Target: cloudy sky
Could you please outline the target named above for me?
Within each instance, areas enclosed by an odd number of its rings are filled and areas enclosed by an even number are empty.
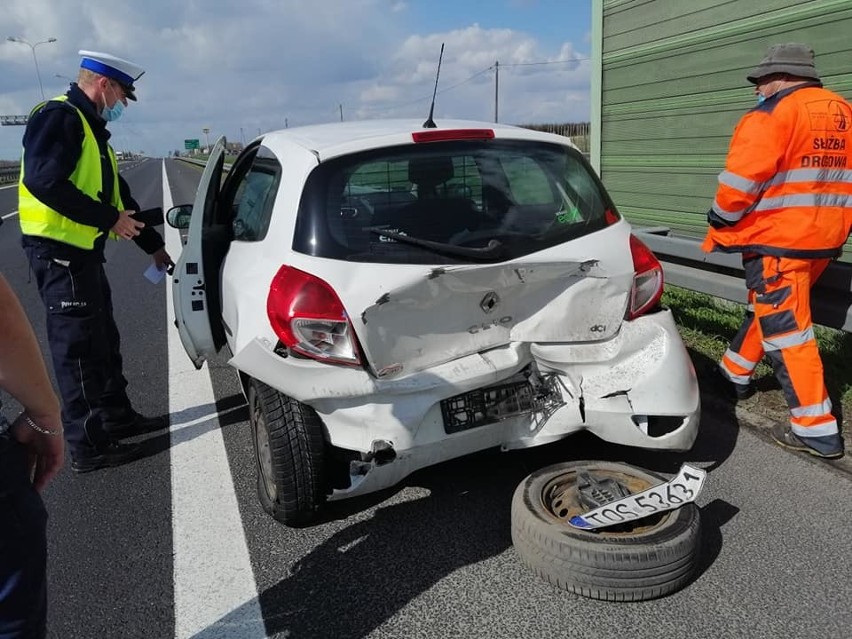
[[[140,64],[147,72],[136,84],[139,101],[132,104],[119,121],[111,125],[114,148],[161,156],[183,148],[185,139],[225,136],[234,141],[250,140],[261,131],[331,121],[395,117],[427,117],[441,44],[445,45],[434,116],[494,120],[495,62],[499,61],[498,119],[509,124],[589,121],[591,0],[3,0],[0,48],[0,115],[25,114],[41,97],[38,76],[47,98],[63,93],[79,68],[79,48],[107,52]],[[23,127],[0,126],[0,159],[18,158]],[[9,36],[24,38],[36,47],[5,40]],[[57,42],[35,44],[53,37]]]

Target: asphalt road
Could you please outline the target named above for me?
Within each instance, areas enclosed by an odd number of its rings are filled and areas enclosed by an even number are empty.
[[[152,285],[141,276],[150,259],[129,242],[110,243],[107,262],[132,398],[138,410],[150,414],[171,413],[172,433],[153,436],[155,455],[124,467],[78,476],[66,469],[43,495],[50,513],[50,636],[64,639],[197,637],[207,639],[268,637],[307,638],[487,637],[780,638],[847,638],[852,624],[851,480],[839,467],[805,459],[774,446],[759,432],[739,423],[731,407],[718,403],[705,411],[699,440],[689,454],[658,454],[612,447],[583,435],[543,448],[509,453],[486,452],[416,473],[396,488],[372,498],[334,504],[327,521],[302,529],[286,529],[263,514],[255,495],[255,472],[246,410],[233,373],[223,358],[197,372],[169,346],[175,342],[167,307],[168,282]],[[704,533],[699,573],[686,588],[662,600],[631,604],[602,603],[568,594],[540,580],[521,564],[511,544],[509,525],[511,492],[526,474],[546,464],[573,459],[618,459],[669,474],[688,461],[710,472],[699,502]],[[0,229],[0,269],[18,292],[45,348],[42,308],[19,244],[19,230],[13,214]],[[163,205],[163,160],[150,160],[124,171],[143,207]],[[166,161],[169,200],[191,202],[199,171],[182,163]],[[16,210],[14,189],[0,189],[0,217]],[[194,469],[191,493],[174,492],[189,465]],[[212,399],[196,399],[193,388],[200,382],[212,386]],[[216,592],[216,608],[211,597],[186,595],[195,592]],[[244,551],[247,564],[235,573]],[[213,463],[219,451],[225,466]],[[194,453],[203,442],[208,453]]]

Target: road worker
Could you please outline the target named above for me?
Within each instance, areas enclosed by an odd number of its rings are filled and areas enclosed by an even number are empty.
[[[144,446],[119,440],[169,426],[167,418],[144,418],[133,409],[126,393],[127,380],[123,376],[119,333],[113,315],[110,287],[103,268],[106,238],[131,239],[150,256],[161,271],[173,263],[158,232],[132,217],[140,208],[119,172],[106,125],[120,116],[130,100],[136,101],[134,82],[145,72],[137,64],[103,53],[82,50],[79,77],[66,94],[38,105],[30,115],[23,141],[22,169],[19,184],[19,214],[24,248],[46,309],[46,326],[51,354],[62,401],[62,418],[73,471],[84,472],[125,463],[145,455]]]
[[[708,221],[710,226],[702,247],[706,251],[741,252],[748,291],[748,307],[745,320],[719,364],[720,374],[731,384],[732,394],[741,399],[752,395],[751,376],[764,355],[770,359],[790,410],[789,423],[775,424],[771,437],[781,446],[825,458],[842,457],[843,443],[825,384],[823,368],[813,330],[809,291],[831,260],[839,256],[852,224],[852,109],[843,97],[824,88],[815,67],[813,50],[804,44],[788,43],[771,46],[757,67],[746,78],[753,84],[758,103],[737,123]]]

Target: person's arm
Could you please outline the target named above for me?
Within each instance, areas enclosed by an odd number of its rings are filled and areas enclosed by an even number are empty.
[[[726,159],[725,169],[719,177],[719,185],[708,219],[711,225],[718,229],[737,224],[741,219],[750,213],[762,196],[767,184],[777,173],[791,135],[778,118],[758,110],[753,110],[744,116],[738,124],[732,137]]]
[[[139,234],[131,239],[147,254],[151,256],[153,261],[160,270],[165,270],[170,266],[174,266],[174,262],[168,253],[165,248],[165,243],[160,233],[152,227],[146,226],[141,228]],[[142,209],[132,196],[129,186],[122,176],[118,175],[118,180],[121,199],[126,209],[130,209],[138,212]]]
[[[165,270],[169,267],[175,264],[165,248],[165,244],[161,235],[153,227],[146,227],[141,230],[139,235],[133,238],[136,244],[152,257],[153,261],[160,270]]]
[[[28,450],[33,472],[33,482],[40,491],[60,469],[64,459],[64,443],[59,400],[53,389],[33,330],[17,297],[0,273],[0,386],[24,407],[24,413],[12,424],[11,435]]]

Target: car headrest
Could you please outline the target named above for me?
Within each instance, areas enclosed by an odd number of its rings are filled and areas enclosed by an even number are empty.
[[[446,182],[452,178],[454,174],[452,159],[449,157],[436,157],[419,158],[413,159],[409,161],[408,169],[409,181],[423,187],[433,187]]]

